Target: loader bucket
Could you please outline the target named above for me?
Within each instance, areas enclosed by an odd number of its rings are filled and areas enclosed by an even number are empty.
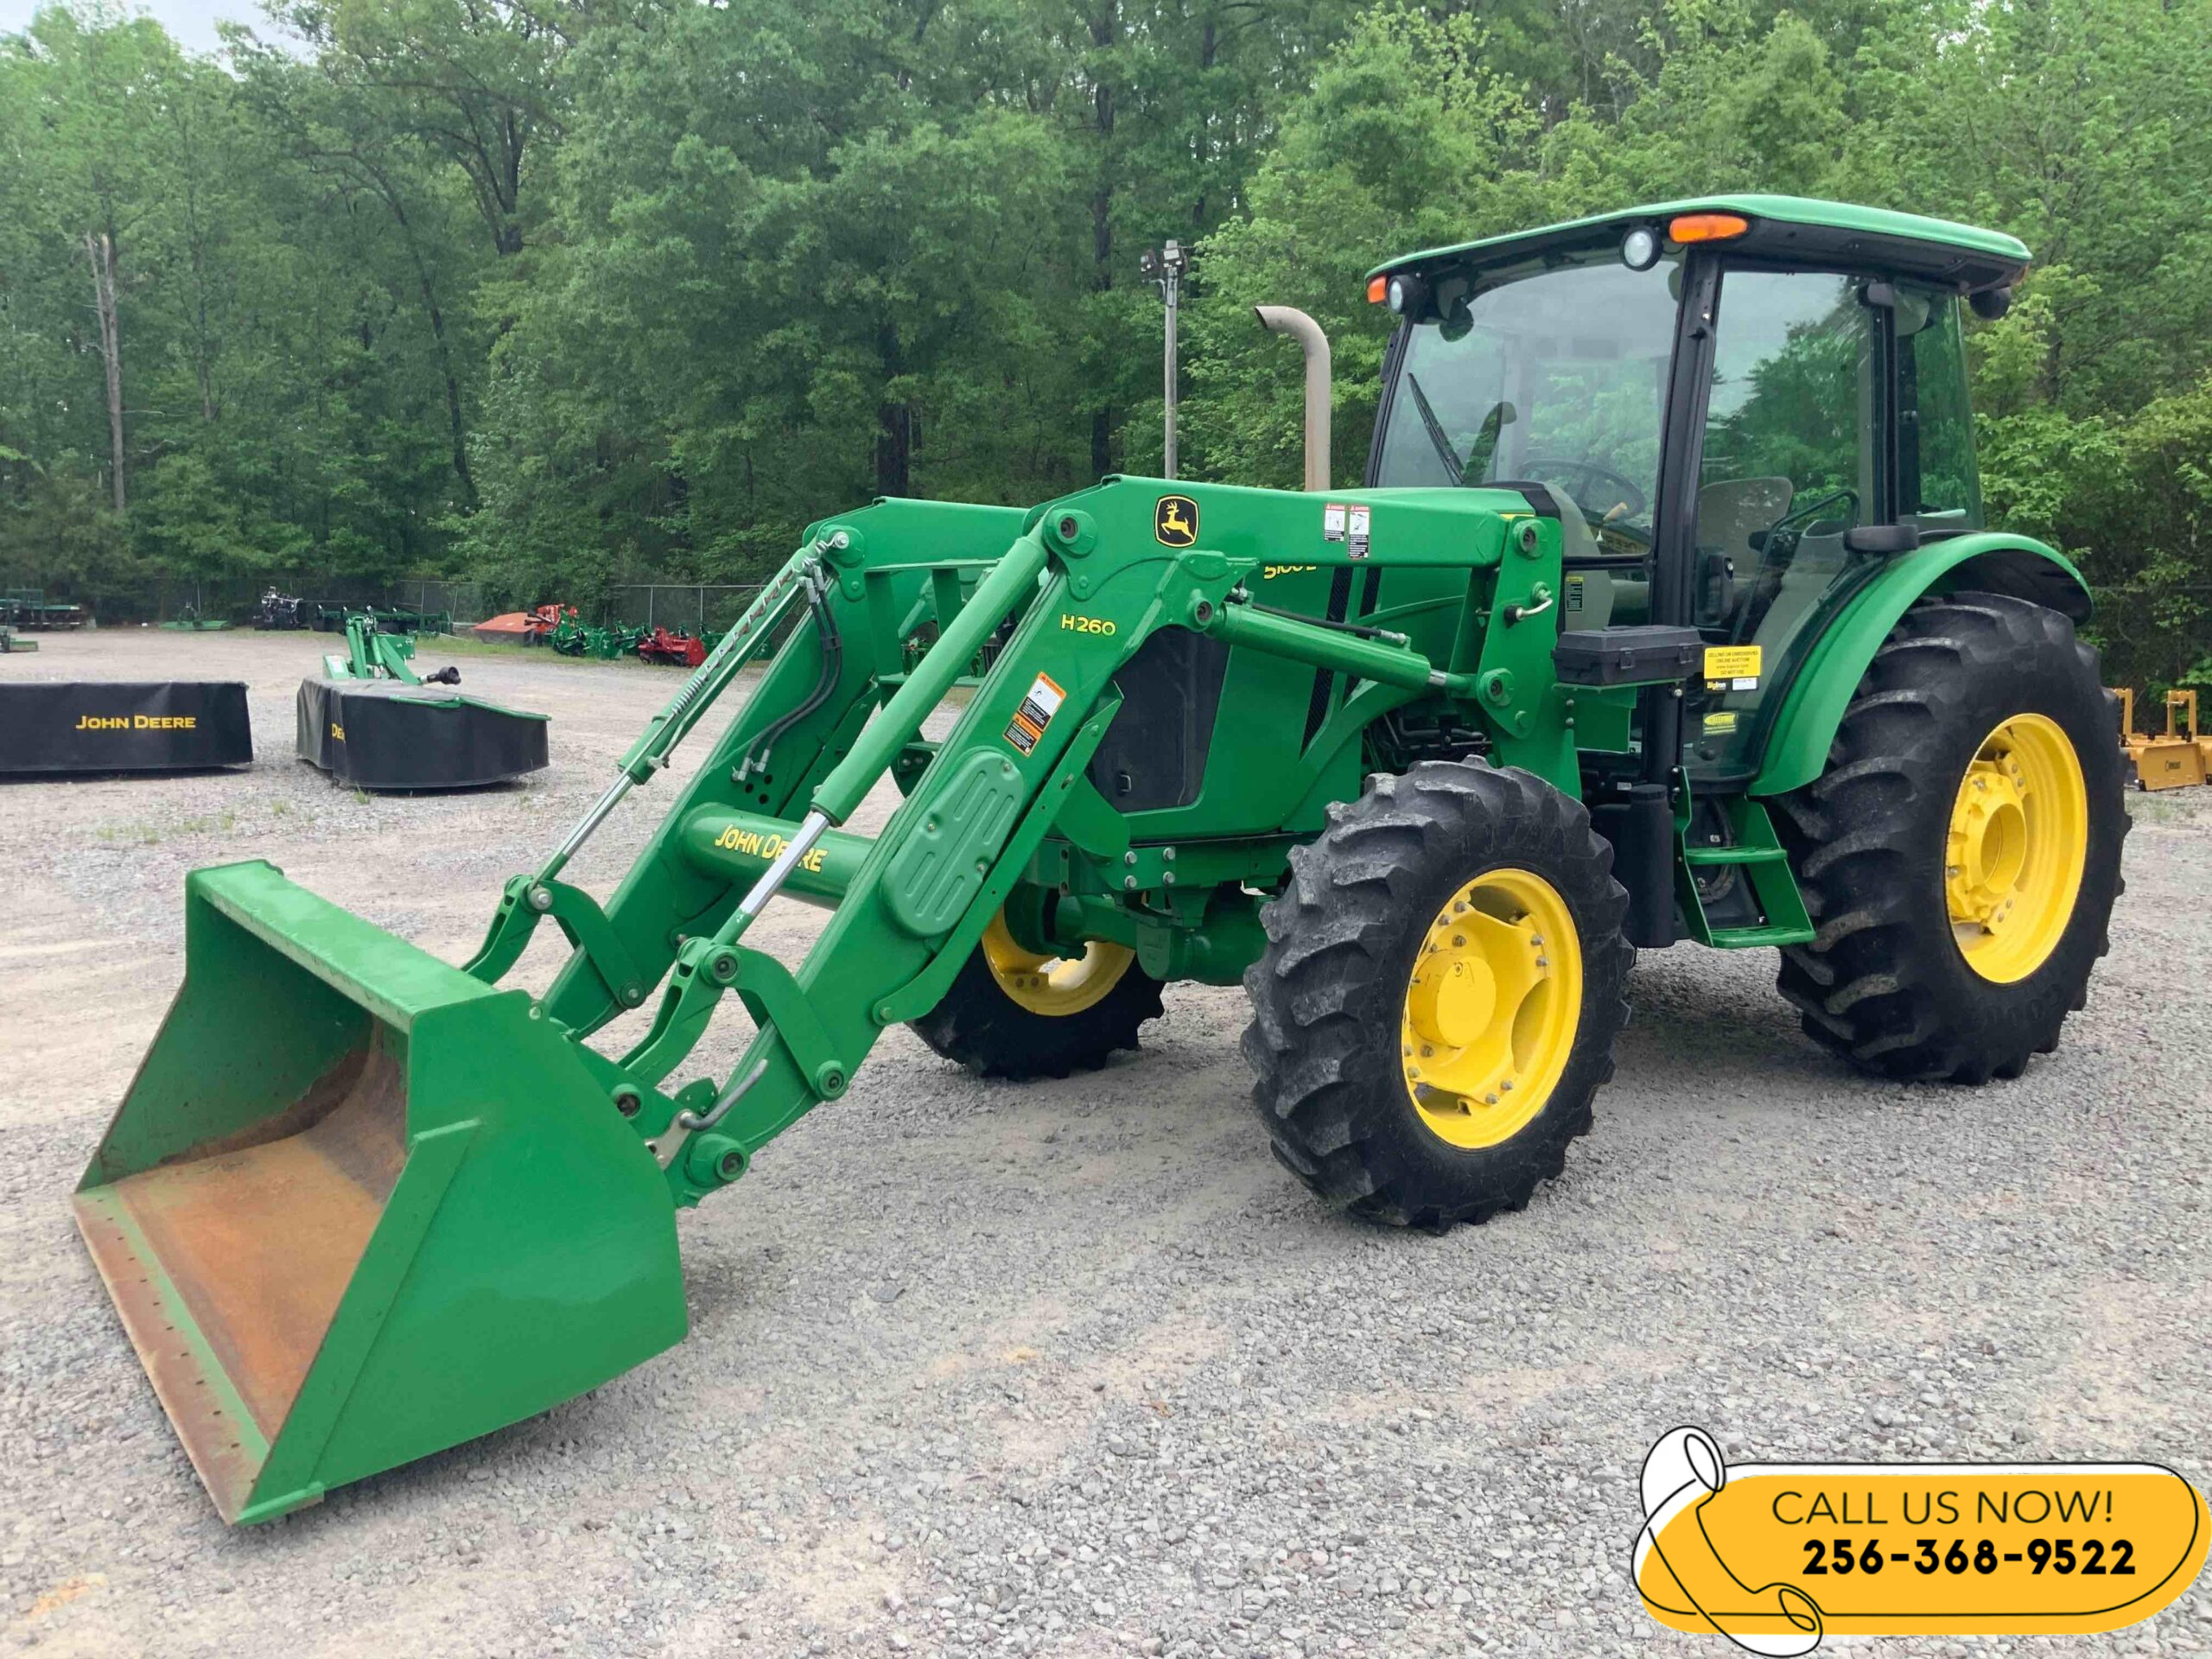
[[[264,1521],[317,1500],[328,1490],[515,1422],[602,1382],[681,1339],[686,1326],[671,1195],[653,1161],[571,1041],[518,991],[498,991],[297,887],[257,861],[198,871],[188,879],[186,981],[73,1198],[79,1229],[171,1422],[226,1521]]]

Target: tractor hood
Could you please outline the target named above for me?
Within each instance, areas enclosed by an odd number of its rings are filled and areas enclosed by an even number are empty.
[[[1304,493],[1115,474],[1091,487],[1031,510],[1027,523],[1031,529],[1071,507],[1095,517],[1101,535],[1142,533],[1168,550],[1200,548],[1281,568],[1306,559],[1373,559],[1376,563],[1495,563],[1503,550],[1507,525],[1516,518],[1559,516],[1542,486],[1410,486]]]

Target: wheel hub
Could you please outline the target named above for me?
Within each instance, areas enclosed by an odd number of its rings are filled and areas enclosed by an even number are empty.
[[[1452,957],[1440,969],[1433,967],[1416,976],[1409,1000],[1409,1012],[1424,1046],[1463,1049],[1477,1041],[1490,1025],[1497,1010],[1498,990],[1497,976],[1484,959],[1464,953]]]
[[[1529,871],[1498,870],[1487,873],[1457,891],[1437,914],[1418,947],[1406,995],[1402,1048],[1405,1086],[1428,1128],[1455,1146],[1491,1146],[1510,1138],[1540,1112],[1570,1058],[1581,999],[1581,959],[1572,915],[1554,887]]]
[[[1963,781],[1948,837],[1947,877],[1951,913],[1955,919],[1971,919],[1986,925],[2010,910],[2026,862],[2027,821],[2017,757],[2007,753],[1998,761],[1977,759]]]
[[[2021,714],[1999,723],[1983,741],[1961,779],[1948,823],[1945,846],[1945,897],[1955,938],[1968,965],[1981,977],[1998,982],[2013,982],[2035,971],[2056,947],[2073,913],[2085,866],[2088,822],[2086,789],[2078,757],[2065,733],[2044,715]]]

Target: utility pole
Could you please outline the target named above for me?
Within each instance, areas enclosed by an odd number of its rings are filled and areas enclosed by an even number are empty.
[[[1161,249],[1146,249],[1140,257],[1140,271],[1160,288],[1165,303],[1163,477],[1172,480],[1178,476],[1177,429],[1178,396],[1178,331],[1180,283],[1189,266],[1189,251],[1171,238]]]

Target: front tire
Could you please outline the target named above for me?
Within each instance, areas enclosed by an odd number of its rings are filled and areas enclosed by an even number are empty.
[[[1073,1069],[1096,1069],[1118,1050],[1138,1048],[1140,1027],[1163,1013],[1160,982],[1143,971],[1130,949],[1094,940],[1081,957],[1050,958],[1021,949],[1000,918],[994,920],[938,1006],[911,1026],[931,1050],[982,1076],[1008,1078],[1066,1077]]]
[[[1628,897],[1611,876],[1611,854],[1581,805],[1524,771],[1425,761],[1400,776],[1376,776],[1357,802],[1331,809],[1329,828],[1291,856],[1291,884],[1262,913],[1269,946],[1244,977],[1255,1014],[1242,1046],[1257,1077],[1253,1098],[1280,1160],[1319,1197],[1373,1219],[1440,1230],[1522,1207],[1539,1185],[1561,1173],[1567,1145],[1591,1127],[1592,1096],[1613,1073],[1612,1046],[1627,1017],[1624,983],[1634,954],[1620,931]]]
[[[2094,655],[2059,612],[2005,595],[1965,594],[1916,604],[1878,652],[1839,729],[1827,772],[1779,802],[1776,819],[1817,932],[1810,944],[1786,948],[1778,984],[1814,1039],[1878,1076],[1976,1083],[2019,1075],[2033,1054],[2055,1050],[2066,1014],[2084,1006],[2091,968],[2107,949],[2110,912],[2121,887],[2124,770]]]

